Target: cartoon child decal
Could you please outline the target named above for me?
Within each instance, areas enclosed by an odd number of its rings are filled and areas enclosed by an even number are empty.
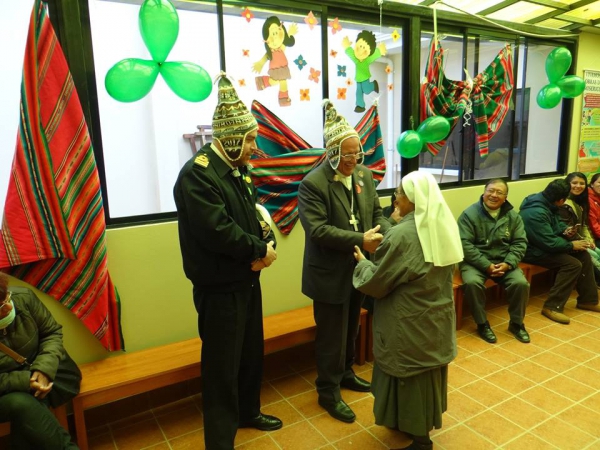
[[[282,22],[275,16],[270,16],[263,25],[262,31],[266,52],[264,56],[253,65],[253,71],[257,73],[261,72],[263,67],[267,60],[269,60],[268,76],[260,76],[256,77],[256,85],[258,90],[262,90],[270,86],[279,85],[279,106],[291,106],[291,101],[288,92],[287,80],[291,78],[288,62],[284,52],[286,46],[290,47],[295,44],[295,38],[292,36],[297,33],[297,25],[294,23],[291,24],[288,32]]]
[[[348,37],[344,37],[342,44],[348,57],[354,62],[356,71],[355,77],[356,85],[356,103],[355,112],[364,112],[365,108],[364,95],[373,92],[379,93],[379,86],[377,80],[371,80],[370,64],[380,57],[385,55],[387,51],[384,42],[377,45],[375,36],[371,31],[363,30],[358,34],[354,48],[351,47],[351,43]]]

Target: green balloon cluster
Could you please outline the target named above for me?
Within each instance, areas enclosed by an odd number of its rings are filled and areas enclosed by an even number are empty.
[[[412,158],[418,155],[421,151],[425,143],[431,143],[438,142],[446,138],[450,131],[450,123],[444,116],[431,116],[420,124],[416,131],[412,130],[408,130],[402,133],[398,139],[396,145],[397,150],[402,157],[407,158]]]
[[[192,102],[199,102],[204,100],[212,93],[212,81],[207,71],[200,66],[189,62],[165,62],[177,39],[179,30],[179,19],[176,9],[169,0],[145,0],[140,9],[139,16],[139,27],[143,40],[153,59],[147,60],[136,58],[127,58],[116,63],[107,73],[105,79],[105,87],[110,96],[121,102],[133,102],[139,100],[148,94],[152,88],[159,74],[161,74],[166,83],[176,95],[185,100]]]
[[[565,76],[572,63],[572,57],[570,51],[564,47],[560,47],[554,49],[548,56],[545,63],[546,74],[550,83],[542,88],[537,95],[537,102],[540,107],[546,109],[550,109],[556,107],[563,98],[573,98],[582,94],[585,88],[585,82],[582,78],[573,75]]]

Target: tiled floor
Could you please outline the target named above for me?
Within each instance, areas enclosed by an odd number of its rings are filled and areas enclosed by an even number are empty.
[[[565,311],[572,319],[569,326],[557,324],[540,315],[543,296],[530,299],[525,323],[531,335],[532,343],[527,345],[518,342],[506,331],[508,318],[505,306],[489,310],[488,318],[498,337],[498,344],[489,345],[476,336],[473,321],[465,318],[463,329],[458,332],[459,355],[450,366],[448,410],[444,417],[443,428],[432,433],[435,449],[484,450],[488,449],[565,450],[600,449],[600,314],[574,309],[574,299],[570,300]],[[343,396],[357,414],[357,422],[347,425],[331,418],[318,406],[314,386],[315,372],[311,347],[304,347],[266,358],[265,364],[265,380],[262,393],[263,412],[280,417],[284,423],[282,430],[266,433],[250,429],[239,430],[236,440],[236,449],[255,450],[347,449],[372,450],[403,447],[411,442],[400,434],[374,424],[372,394],[344,391]],[[196,396],[122,420],[89,431],[91,450],[119,449],[144,449],[163,450],[204,449],[201,396]],[[356,366],[356,372],[370,380],[372,365]]]

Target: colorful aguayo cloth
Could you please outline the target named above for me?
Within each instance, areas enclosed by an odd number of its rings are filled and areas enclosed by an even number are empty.
[[[257,144],[260,150],[254,154],[251,163],[253,167],[251,174],[259,194],[259,201],[266,207],[279,230],[284,234],[290,233],[298,219],[298,209],[297,194],[300,182],[312,169],[320,164],[326,156],[323,148],[313,148],[263,105],[255,100],[252,105],[252,112],[259,125]],[[372,106],[355,127],[360,137],[365,153],[364,165],[370,168],[376,181],[380,182],[385,175],[386,163],[378,112],[376,106]]]
[[[124,347],[120,325],[120,306],[118,294],[110,279],[107,267],[105,236],[105,221],[99,179],[90,138],[74,83],[43,2],[36,0],[32,13],[26,47],[21,92],[20,124],[0,235],[0,269],[36,287],[59,301],[73,312],[108,350],[119,350]]]

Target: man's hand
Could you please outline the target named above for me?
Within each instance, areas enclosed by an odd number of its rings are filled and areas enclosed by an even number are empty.
[[[576,241],[571,241],[573,248],[574,251],[583,251],[587,250],[588,247],[589,249],[589,244],[587,241],[583,240],[574,240]]]
[[[363,250],[373,253],[383,238],[383,235],[379,233],[380,225],[379,225],[363,233]]]
[[[359,262],[365,258],[364,254],[363,254],[358,246],[354,246],[354,256],[357,262]]]
[[[503,262],[495,264],[492,263],[486,270],[486,272],[489,276],[493,278],[500,277],[504,276],[506,272],[510,270],[510,269],[507,263]]]
[[[274,242],[270,241],[267,245],[267,251],[266,255],[262,259],[262,261],[265,265],[265,267],[269,267],[277,258],[277,254],[273,246],[274,246]]]
[[[35,397],[41,400],[51,391],[53,384],[46,375],[38,371],[34,371],[30,379],[30,387],[33,392],[34,390],[34,397]]]
[[[251,263],[251,270],[254,271],[259,271],[265,268],[266,266],[262,259],[258,259]]]

